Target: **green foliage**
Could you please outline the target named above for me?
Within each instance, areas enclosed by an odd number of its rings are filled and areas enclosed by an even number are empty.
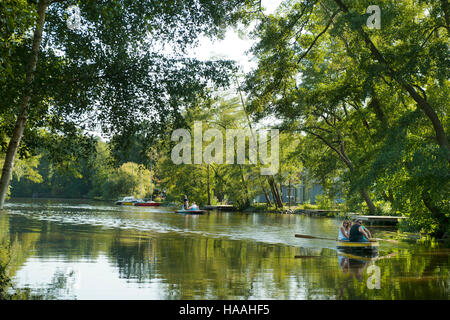
[[[259,58],[258,68],[248,75],[246,89],[252,98],[249,108],[256,118],[274,116],[283,120],[286,130],[305,133],[301,148],[297,150],[311,176],[320,182],[329,196],[341,194],[345,197],[347,210],[369,212],[373,214],[398,214],[410,216],[411,222],[423,231],[442,237],[449,224],[449,151],[445,144],[446,137],[438,128],[448,128],[449,94],[448,69],[441,64],[448,64],[448,15],[438,1],[382,1],[378,4],[382,12],[382,28],[370,30],[365,26],[367,6],[374,4],[369,1],[342,2],[330,0],[318,3],[311,1],[287,1],[277,13],[259,21],[253,33],[259,39],[252,52]]]
[[[5,0],[0,3],[0,75],[0,82],[7,80],[9,81],[16,80],[13,70],[14,56],[21,45],[26,39],[26,33],[33,24],[36,14],[34,5],[28,1],[24,0]]]
[[[382,28],[370,30],[366,27],[368,0],[346,1],[285,1],[274,14],[263,16],[258,3],[251,1],[177,1],[167,2],[115,0],[104,4],[80,2],[83,28],[69,31],[65,24],[65,4],[55,3],[50,6],[43,45],[36,73],[36,89],[31,101],[29,123],[19,155],[24,159],[47,150],[37,168],[35,160],[17,168],[16,183],[25,176],[39,180],[36,169],[51,192],[104,198],[136,192],[138,183],[134,174],[138,168],[154,166],[157,177],[170,200],[177,201],[186,193],[202,204],[208,200],[208,183],[212,202],[231,202],[240,208],[248,207],[255,195],[263,192],[276,194],[280,186],[308,180],[320,183],[326,192],[318,200],[321,206],[334,207],[334,199],[344,198],[347,210],[410,216],[411,223],[423,231],[442,236],[450,226],[449,150],[446,145],[449,123],[448,13],[439,1],[403,1],[383,0],[378,3],[382,11]],[[280,143],[280,172],[270,180],[260,175],[258,166],[216,164],[175,166],[170,160],[170,133],[177,128],[188,128],[198,119],[222,130],[251,127],[250,120],[265,119],[282,119]],[[251,35],[258,39],[252,50],[258,59],[258,67],[247,75],[245,86],[250,103],[223,95],[222,99],[213,99],[216,87],[228,85],[233,65],[230,61],[201,62],[183,56],[184,49],[200,35],[221,36],[225,26],[241,21],[248,26],[255,18],[258,22]],[[4,151],[15,119],[15,111],[10,107],[20,100],[29,44],[23,35],[29,20],[24,13],[23,20],[8,20],[9,25],[17,24],[13,55],[7,55],[17,82],[0,80],[1,91],[7,93],[0,97],[0,143]],[[85,132],[100,127],[109,139],[108,150],[100,149]],[[7,2],[16,9],[28,7],[27,2]],[[173,56],[160,49],[165,44],[173,46]],[[17,11],[9,11],[2,5],[0,14],[17,15]],[[92,155],[94,144],[98,151]],[[83,153],[84,160],[76,162]]]
[[[48,1],[42,41],[37,58],[36,71],[27,69],[35,55],[30,51],[35,25],[37,3],[17,0],[8,0],[0,5],[0,18],[2,26],[0,37],[1,66],[0,71],[0,153],[5,151],[16,121],[22,115],[21,102],[30,100],[24,105],[27,123],[18,153],[21,158],[38,154],[44,149],[48,150],[53,162],[69,171],[74,167],[70,163],[75,161],[73,149],[84,149],[84,157],[88,155],[94,144],[86,145],[86,141],[91,139],[89,132],[99,132],[117,145],[127,141],[139,131],[146,139],[146,146],[165,131],[171,124],[181,122],[180,109],[195,105],[200,98],[207,96],[209,86],[226,86],[233,63],[229,61],[202,61],[185,57],[185,49],[195,44],[198,35],[221,36],[226,26],[235,22],[241,6],[247,4],[244,0],[222,1],[172,1],[168,2],[117,0],[100,3],[93,1]],[[81,24],[79,29],[69,29],[66,24],[67,18],[66,8],[72,4],[80,8]],[[34,78],[33,84],[24,86],[26,74]],[[71,177],[78,174],[74,171],[68,172]],[[115,159],[122,163],[128,160]],[[169,45],[173,50],[166,50]]]
[[[331,198],[325,194],[321,194],[323,195],[317,195],[315,199],[316,201],[316,205],[319,207],[317,208],[326,209],[334,209],[336,206],[335,199]]]
[[[113,200],[125,196],[134,196],[138,198],[150,197],[151,191],[155,192],[156,188],[155,180],[150,187],[150,171],[141,165],[131,162],[124,163],[118,167],[114,167],[114,161],[109,150],[109,146],[105,142],[97,141],[96,152],[84,157],[78,154],[77,161],[64,161],[54,162],[46,150],[39,156],[19,161],[19,168],[16,169],[12,183],[12,197],[32,197],[30,196],[51,197],[82,198],[87,197],[108,200]],[[23,166],[32,164],[32,168]]]

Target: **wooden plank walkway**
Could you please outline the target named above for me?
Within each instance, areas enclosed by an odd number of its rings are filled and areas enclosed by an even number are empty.
[[[327,210],[317,209],[299,209],[295,210],[295,213],[303,214],[311,216],[329,216],[330,214],[333,216],[340,212],[338,211],[340,210],[335,210],[331,209]]]
[[[235,209],[233,205],[207,205],[201,208],[204,210],[213,210],[230,211],[234,211]]]
[[[376,223],[380,222],[387,223],[398,223],[400,220],[408,218],[407,217],[401,216],[370,216],[358,215],[354,214],[349,216],[353,219],[360,219],[369,223]]]

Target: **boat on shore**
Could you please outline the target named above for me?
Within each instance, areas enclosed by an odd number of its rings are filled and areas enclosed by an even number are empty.
[[[136,204],[139,200],[138,200],[131,196],[127,197],[124,197],[123,199],[116,201],[115,205],[127,205],[132,206]]]
[[[137,206],[152,207],[156,206],[160,206],[161,204],[160,202],[148,201],[145,201],[141,202],[137,202],[133,205]]]

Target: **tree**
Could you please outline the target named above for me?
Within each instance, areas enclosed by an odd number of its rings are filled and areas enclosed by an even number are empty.
[[[377,212],[376,201],[389,201],[395,213],[426,215],[430,213],[437,226],[431,232],[442,236],[448,228],[447,201],[434,183],[448,186],[448,162],[448,144],[444,128],[448,127],[448,68],[441,63],[448,63],[448,8],[442,1],[382,1],[382,29],[368,30],[365,25],[368,15],[364,14],[370,1],[286,1],[275,14],[262,17],[253,34],[260,39],[252,50],[259,59],[259,68],[249,75],[246,89],[253,98],[249,108],[256,118],[272,116],[285,120],[285,126],[293,131],[304,131],[307,141],[313,138],[327,147],[321,152],[331,152],[339,161],[337,169],[334,165],[329,169],[329,178],[337,172],[346,184],[349,194],[358,193],[365,201],[371,213]],[[310,153],[317,162],[327,158],[324,154]],[[398,185],[400,179],[405,185],[409,192],[399,192]],[[394,172],[397,176],[395,183],[388,175]],[[323,177],[327,168],[320,170]],[[406,208],[407,203],[415,205]]]
[[[14,80],[13,67],[14,56],[18,48],[25,40],[28,29],[32,26],[35,19],[35,9],[33,4],[25,0],[9,0],[0,3],[0,22],[2,26],[0,30],[0,81],[9,81]]]
[[[170,42],[175,52],[182,52],[186,45],[193,42],[199,34],[215,35],[220,33],[224,26],[233,21],[240,7],[246,1],[199,1],[195,0],[165,2],[118,0],[101,3],[94,1],[78,3],[81,15],[81,25],[79,29],[69,29],[66,24],[67,17],[65,11],[72,1],[40,0],[34,8],[36,19],[32,40],[24,43],[18,50],[17,59],[12,67],[15,83],[1,83],[8,95],[2,96],[0,105],[9,107],[2,114],[14,119],[15,125],[11,132],[0,182],[0,209],[3,205],[13,169],[14,160],[29,122],[32,128],[36,125],[54,127],[64,134],[66,127],[75,127],[82,130],[101,130],[108,135],[126,135],[132,133],[142,119],[149,119],[155,128],[161,128],[169,121],[179,118],[179,108],[188,106],[198,99],[210,81],[218,85],[225,85],[227,71],[231,64],[223,61],[201,63],[194,59],[169,57],[157,51],[156,47]],[[12,113],[12,106],[18,106]],[[25,78],[20,77],[23,71]]]

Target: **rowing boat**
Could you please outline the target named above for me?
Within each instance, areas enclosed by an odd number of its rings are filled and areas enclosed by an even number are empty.
[[[373,240],[369,242],[359,242],[341,241],[337,241],[337,247],[338,251],[344,252],[347,253],[370,253],[370,255],[377,254],[379,245],[379,241]]]
[[[375,241],[365,242],[352,242],[344,240],[339,241],[338,239],[337,243],[337,247],[340,248],[368,248],[373,249],[378,248],[379,244],[379,242],[374,240]]]
[[[344,252],[366,252],[373,253],[377,252],[380,243],[376,240],[372,240],[369,242],[351,242],[347,240],[338,240],[335,238],[329,238],[313,236],[309,235],[295,234],[295,237],[300,238],[309,239],[313,239],[332,240],[337,242],[337,249]]]
[[[178,213],[187,214],[202,214],[206,213],[206,210],[177,210],[174,212]]]

